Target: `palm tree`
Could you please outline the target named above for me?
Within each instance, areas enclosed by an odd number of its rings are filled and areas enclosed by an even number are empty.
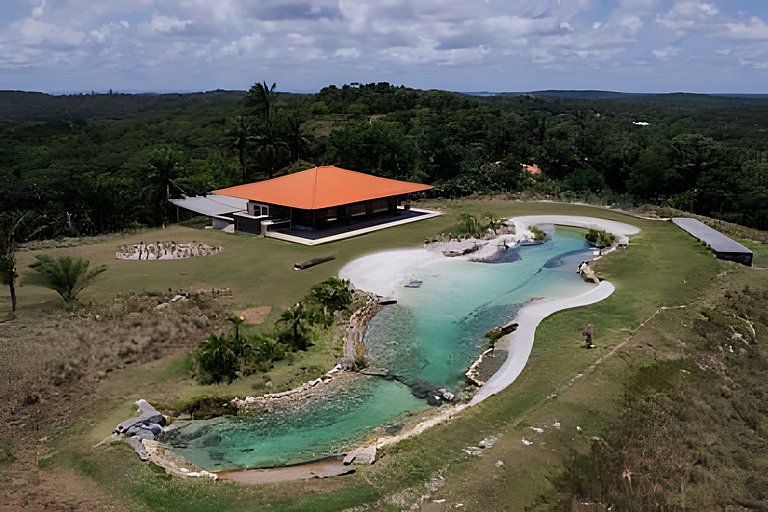
[[[283,312],[277,322],[285,325],[289,328],[290,344],[295,350],[307,350],[308,346],[307,334],[312,324],[316,319],[316,313],[312,308],[308,307],[302,302],[298,302]]]
[[[250,118],[240,115],[230,119],[230,125],[226,134],[228,146],[238,151],[239,160],[241,168],[241,182],[246,184],[248,175],[245,157],[245,153],[248,146],[254,141],[253,130],[253,124]]]
[[[300,118],[293,116],[289,116],[287,122],[287,132],[286,136],[288,148],[290,152],[290,158],[291,162],[295,162],[299,160],[301,156],[308,148],[310,140],[303,132],[301,125],[302,123]]]
[[[274,83],[269,88],[265,80],[261,83],[256,83],[250,88],[245,100],[245,104],[255,108],[261,115],[266,126],[271,127],[271,120],[272,104],[275,93],[276,83]]]
[[[169,185],[172,184],[172,180],[178,176],[183,156],[180,152],[168,147],[160,147],[152,150],[149,154],[147,160],[147,177],[150,183],[149,195],[152,201],[155,212],[155,216],[154,221],[161,219],[163,226],[167,223],[168,217],[169,204],[167,200],[169,193]]]
[[[196,367],[196,376],[200,383],[205,384],[218,383],[225,379],[229,384],[238,377],[239,364],[238,356],[233,349],[232,341],[227,337],[223,335],[210,335],[196,350],[194,356]]]
[[[86,287],[100,274],[106,270],[107,266],[101,265],[89,270],[90,262],[86,259],[78,257],[62,256],[56,258],[46,255],[35,255],[37,261],[29,266],[41,275],[46,286],[54,290],[68,303],[74,302],[81,291]]]
[[[281,140],[275,129],[271,126],[265,124],[261,126],[260,133],[253,138],[263,161],[267,176],[271,179],[277,166],[277,162],[286,155],[287,149],[287,144]]]

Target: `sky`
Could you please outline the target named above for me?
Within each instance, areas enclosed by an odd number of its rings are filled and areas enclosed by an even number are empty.
[[[462,91],[530,91],[546,89],[590,89],[641,92],[768,93],[768,0],[228,0],[0,0],[0,89],[29,90],[57,93],[85,91],[200,91],[218,89],[248,89],[254,82],[276,82],[278,91],[312,92],[331,84],[385,82],[417,88]]]

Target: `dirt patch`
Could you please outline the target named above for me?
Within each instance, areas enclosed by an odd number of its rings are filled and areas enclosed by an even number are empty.
[[[246,323],[254,325],[259,325],[263,323],[267,318],[271,312],[272,308],[269,306],[260,306],[247,309],[239,313],[240,316],[244,317]]]
[[[114,370],[142,365],[175,354],[187,353],[227,320],[222,303],[228,298],[213,292],[189,293],[180,291],[166,294],[134,294],[119,296],[105,303],[79,306],[73,310],[58,308],[45,311],[21,312],[17,318],[0,323],[0,399],[4,405],[0,410],[0,445],[10,445],[15,461],[0,466],[0,510],[17,510],[21,508],[63,510],[123,510],[99,496],[89,499],[91,484],[83,484],[84,478],[60,468],[40,469],[37,460],[49,452],[47,437],[71,425],[72,419],[80,416],[98,401],[97,384]]]

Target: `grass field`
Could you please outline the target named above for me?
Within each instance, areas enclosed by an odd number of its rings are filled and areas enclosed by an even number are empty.
[[[233,294],[228,308],[272,305],[271,323],[279,312],[305,294],[310,286],[338,272],[342,265],[363,253],[422,244],[425,238],[452,229],[461,213],[492,213],[498,216],[561,214],[596,216],[628,223],[641,228],[628,249],[618,251],[601,261],[597,272],[617,286],[614,295],[597,305],[559,313],[542,322],[528,365],[514,385],[450,422],[387,450],[375,466],[360,468],[355,475],[337,479],[254,487],[169,479],[153,468],[142,464],[122,445],[92,450],[92,440],[106,436],[116,423],[133,412],[130,403],[138,397],[163,401],[204,393],[241,394],[254,384],[250,380],[232,387],[201,388],[185,378],[183,356],[113,372],[94,389],[94,407],[74,425],[62,431],[51,445],[58,453],[45,464],[52,470],[73,470],[134,510],[337,510],[373,502],[375,509],[401,510],[419,502],[422,509],[446,510],[461,502],[469,510],[521,510],[535,502],[546,511],[550,476],[572,449],[585,446],[588,438],[608,421],[628,369],[674,353],[675,336],[669,325],[685,326],[690,310],[663,310],[642,328],[638,328],[661,307],[695,304],[717,294],[723,279],[765,278],[760,272],[718,261],[696,241],[670,223],[633,218],[614,211],[569,204],[490,201],[447,201],[424,206],[443,209],[447,215],[335,243],[311,248],[256,237],[174,227],[70,248],[45,251],[52,254],[75,254],[110,267],[83,295],[84,300],[102,301],[128,291],[230,288]],[[179,261],[115,261],[115,246],[144,240],[199,241],[224,247],[219,255]],[[25,284],[19,288],[20,319],[61,309],[54,292]],[[303,368],[321,368],[334,357],[332,351],[317,356],[311,350],[306,361],[295,361],[285,375]],[[292,271],[293,263],[333,253],[337,259],[305,271]],[[587,322],[595,325],[597,350],[583,350],[579,331]],[[498,437],[495,445],[478,456],[463,451],[488,436]],[[33,260],[35,251],[19,253],[19,267],[23,269]],[[666,327],[663,331],[656,329],[661,319]],[[529,447],[522,443],[523,438],[534,442]]]

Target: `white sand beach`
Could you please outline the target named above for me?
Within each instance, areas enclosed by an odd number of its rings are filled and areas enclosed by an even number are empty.
[[[612,294],[616,287],[609,282],[603,281],[598,285],[579,296],[563,299],[549,299],[533,302],[523,307],[513,319],[499,318],[499,325],[511,321],[519,324],[517,330],[501,339],[499,343],[506,346],[509,351],[507,360],[497,373],[490,378],[469,403],[473,405],[501,391],[514,382],[526,365],[532,349],[536,328],[543,319],[558,311],[591,304],[603,300]],[[427,268],[430,264],[445,258],[439,251],[418,248],[386,251],[363,256],[344,266],[339,273],[341,278],[349,279],[355,287],[387,297],[393,296],[397,288],[420,270]],[[620,222],[591,217],[558,215],[537,215],[512,218],[520,235],[533,225],[558,225],[601,230],[613,233],[622,245],[628,244],[628,237],[641,231],[637,227]],[[497,245],[492,240],[489,245]]]

